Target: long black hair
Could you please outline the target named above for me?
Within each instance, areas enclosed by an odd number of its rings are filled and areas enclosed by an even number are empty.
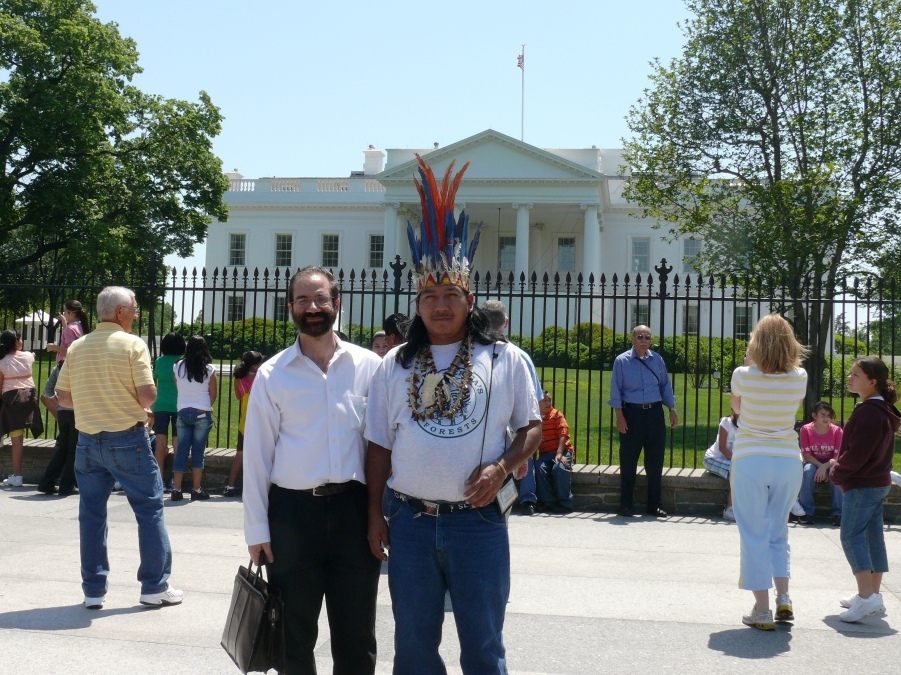
[[[91,327],[89,317],[85,312],[81,302],[73,299],[64,303],[64,309],[75,313],[78,321],[80,322],[83,336],[91,333]]]
[[[206,367],[212,363],[211,353],[203,337],[196,334],[187,340],[184,358],[179,361],[177,365],[179,370],[179,374],[186,372],[189,381],[203,382],[207,376],[207,371]]]
[[[232,374],[234,378],[243,379],[248,373],[250,368],[254,365],[258,365],[263,363],[264,359],[263,355],[257,351],[248,351],[244,352],[238,365],[233,368]]]
[[[398,350],[396,357],[397,362],[405,368],[410,368],[415,357],[423,348],[430,345],[427,329],[421,317],[417,313],[412,320],[407,329],[406,337],[407,341]],[[483,312],[475,305],[468,315],[464,327],[464,337],[471,337],[473,342],[484,345],[489,345],[499,341],[506,342],[506,338],[498,333],[492,332],[489,328],[488,321]]]
[[[0,360],[11,353],[15,353],[17,350],[17,343],[19,339],[19,335],[17,331],[11,329],[7,329],[0,333]]]

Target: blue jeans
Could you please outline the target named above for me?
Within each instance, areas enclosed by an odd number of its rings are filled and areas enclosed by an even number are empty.
[[[507,522],[493,505],[436,516],[420,515],[392,494],[387,514],[390,531],[389,587],[395,623],[395,646],[394,675],[445,675],[446,668],[439,654],[443,621],[445,590],[449,591],[461,648],[460,663],[464,675],[508,674],[502,632],[510,587],[510,558]]]
[[[526,474],[519,482],[518,488],[520,504],[530,503],[534,505],[537,501],[536,490],[536,481],[534,460],[530,457],[528,460],[528,466]]]
[[[536,463],[535,468],[538,501],[543,505],[550,506],[558,505],[568,508],[572,508],[573,499],[571,490],[572,472],[572,453],[567,451],[563,455],[570,461],[568,466],[556,461],[556,451],[542,453]]]
[[[851,489],[844,494],[843,513],[840,538],[844,552],[854,574],[866,571],[881,573],[889,572],[883,527],[883,503],[890,490],[890,486],[886,487]]]
[[[163,487],[160,471],[153,454],[147,429],[142,426],[121,431],[89,434],[80,431],[76,450],[75,469],[80,492],[79,517],[82,585],[84,595],[91,597],[105,596],[110,568],[107,553],[107,503],[115,480],[121,484],[137,521],[140,564],[137,575],[142,595],[165,591],[171,571],[172,553],[163,515]]]
[[[211,411],[203,411],[192,408],[185,408],[178,411],[177,424],[177,436],[179,440],[173,463],[173,472],[183,473],[187,470],[188,458],[190,453],[192,470],[204,469],[204,455],[208,440],[213,424],[213,416]]]
[[[818,467],[810,463],[805,463],[803,467],[802,483],[798,499],[807,516],[813,516],[815,512],[814,490],[815,486],[815,477]],[[842,493],[841,489],[830,481],[827,481],[831,492],[832,502],[832,508],[831,515],[836,516],[842,515]]]

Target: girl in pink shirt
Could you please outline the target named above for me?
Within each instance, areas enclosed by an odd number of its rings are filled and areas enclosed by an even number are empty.
[[[802,484],[799,495],[799,502],[806,515],[798,519],[804,524],[812,524],[815,511],[814,491],[815,483],[828,483],[832,496],[832,524],[838,527],[841,523],[842,491],[829,479],[829,471],[835,463],[842,440],[843,430],[833,423],[835,416],[834,409],[827,403],[822,401],[815,404],[812,414],[812,421],[801,428],[800,437],[800,446],[804,462]]]

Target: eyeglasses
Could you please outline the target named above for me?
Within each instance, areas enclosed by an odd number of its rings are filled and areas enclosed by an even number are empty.
[[[638,334],[633,337],[638,340],[651,340],[652,336],[648,334]]]
[[[295,307],[302,309],[308,307],[314,303],[320,307],[328,307],[332,305],[335,299],[327,295],[322,294],[310,297],[306,296],[300,296],[294,299],[292,303]]]

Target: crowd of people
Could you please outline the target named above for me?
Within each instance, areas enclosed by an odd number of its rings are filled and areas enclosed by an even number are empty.
[[[286,302],[298,339],[271,358],[247,350],[232,371],[232,385],[240,407],[238,445],[223,495],[235,497],[242,468],[244,533],[251,559],[268,566],[269,580],[282,596],[286,673],[314,673],[319,614],[325,599],[336,673],[374,673],[376,662],[375,616],[381,563],[389,559],[388,582],[394,620],[394,672],[399,675],[447,672],[439,652],[447,593],[451,598],[463,673],[507,673],[503,628],[510,587],[508,516],[514,505],[524,514],[573,512],[572,472],[576,454],[565,417],[554,405],[528,355],[503,337],[510,322],[502,302],[489,300],[479,308],[469,288],[469,267],[478,239],[477,227],[467,248],[467,216],[452,217],[453,188],[436,189],[423,161],[423,192],[430,200],[428,240],[410,235],[417,289],[413,319],[394,313],[365,349],[342,338],[334,329],[341,305],[336,279],[327,269],[306,266],[290,277]],[[785,319],[775,314],[761,318],[751,335],[745,364],[731,374],[731,415],[721,419],[717,440],[704,457],[704,467],[730,481],[725,518],[736,521],[740,540],[740,587],[752,592],[754,605],[741,621],[763,631],[795,618],[790,595],[789,516],[796,500],[806,519],[814,515],[813,487],[819,482],[831,485],[833,516],[858,592],[840,600],[843,622],[885,614],[880,589],[887,566],[881,507],[891,484],[895,433],[901,423],[896,390],[884,363],[874,356],[855,360],[847,388],[862,400],[841,429],[829,404],[819,402],[798,436],[794,419],[806,393],[806,372],[799,366],[805,352]],[[130,333],[138,308],[132,290],[109,286],[97,296],[98,325],[93,329],[79,301],[68,301],[61,316],[62,339],[48,347],[58,358],[42,400],[59,422],[57,449],[38,490],[80,495],[79,518],[82,586],[87,609],[102,608],[108,588],[106,504],[115,484],[121,485],[134,512],[139,532],[141,604],[178,605],[185,595],[170,584],[172,554],[164,519],[164,493],[173,503],[184,499],[183,476],[191,466],[191,502],[209,500],[201,475],[219,385],[209,348],[201,336],[166,335],[153,367],[146,343]],[[643,451],[647,484],[646,515],[662,519],[661,486],[666,425],[678,425],[677,403],[663,357],[651,349],[651,328],[640,324],[632,330],[632,347],[618,356],[613,366],[610,400],[620,438],[621,478],[620,518],[635,517],[634,491],[639,457]],[[41,433],[41,418],[32,372],[35,355],[24,351],[17,333],[0,332],[0,426],[12,439],[13,473],[3,485],[21,486],[24,430]],[[174,455],[172,484],[162,483],[170,436]]]

